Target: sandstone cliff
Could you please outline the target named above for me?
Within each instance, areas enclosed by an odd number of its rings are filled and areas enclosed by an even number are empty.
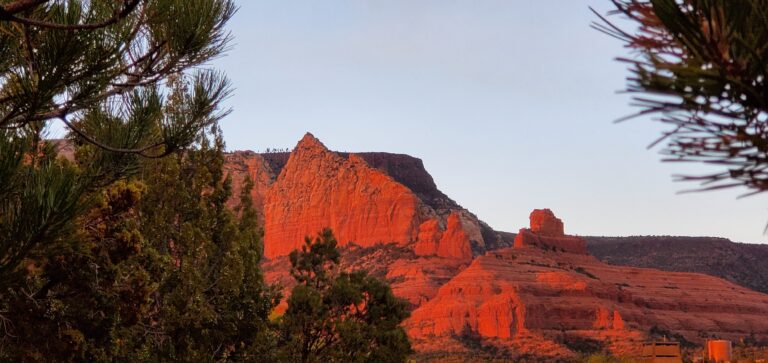
[[[234,194],[238,195],[246,175],[256,182],[252,194],[256,208],[262,212],[261,218],[265,232],[265,255],[270,258],[286,255],[302,244],[305,236],[312,235],[324,227],[332,228],[342,246],[352,243],[363,247],[392,243],[413,248],[419,256],[437,256],[469,262],[474,255],[485,251],[487,239],[493,247],[501,243],[498,234],[438,190],[420,160],[404,155],[377,153],[348,154],[330,151],[311,134],[306,134],[290,154],[282,153],[258,154],[250,152],[237,152],[227,155],[226,169],[232,177]]]
[[[246,174],[255,181],[254,200],[263,211],[267,278],[289,287],[287,254],[302,243],[304,237],[328,226],[334,230],[343,249],[345,269],[365,269],[390,283],[396,294],[409,300],[414,312],[405,325],[419,352],[465,352],[492,347],[513,356],[527,353],[555,357],[572,357],[579,348],[573,341],[589,341],[618,353],[633,353],[652,331],[667,331],[694,342],[709,334],[732,339],[754,334],[768,338],[768,297],[711,276],[606,265],[588,254],[584,238],[566,235],[563,222],[547,209],[532,211],[528,227],[513,235],[494,231],[438,190],[418,159],[383,153],[351,154],[333,152],[308,133],[291,153],[264,154],[242,153],[229,154],[227,163],[233,179],[242,181]],[[235,181],[235,190],[243,183]]]
[[[478,257],[466,268],[439,289],[436,296],[416,309],[405,325],[420,351],[444,350],[447,346],[460,351],[463,336],[474,333],[486,344],[512,350],[517,353],[543,354],[561,357],[575,355],[563,341],[567,336],[596,341],[617,354],[634,354],[653,329],[668,331],[700,344],[707,335],[736,340],[754,334],[765,337],[768,333],[768,296],[711,276],[689,273],[675,273],[656,270],[607,265],[588,255],[557,252],[536,248],[504,248]]]

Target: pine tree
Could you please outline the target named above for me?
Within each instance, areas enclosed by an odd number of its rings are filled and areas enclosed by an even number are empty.
[[[718,167],[717,171],[699,176],[681,176],[681,180],[702,182],[705,190],[744,186],[756,193],[768,190],[768,117],[766,67],[768,56],[768,2],[761,0],[732,1],[728,0],[612,0],[616,10],[610,15],[622,15],[630,20],[634,31],[624,30],[604,17],[594,27],[625,42],[633,57],[619,59],[630,66],[627,91],[637,95],[633,102],[642,109],[637,115],[655,114],[671,128],[654,143],[667,142],[662,152],[668,161],[702,163]]]
[[[22,279],[9,287],[2,299],[7,325],[0,347],[0,361],[123,361],[127,362],[212,361],[252,361],[274,354],[275,334],[267,317],[277,302],[277,292],[264,283],[259,264],[263,249],[260,230],[250,196],[251,181],[246,181],[235,212],[227,206],[232,200],[229,177],[223,174],[223,143],[218,127],[198,136],[195,147],[157,161],[143,160],[135,177],[115,182],[89,194],[91,208],[72,224],[77,227],[68,238],[52,241],[43,249],[36,249],[25,259]]]
[[[399,324],[408,317],[407,302],[394,296],[389,286],[363,271],[344,272],[338,271],[340,255],[336,247],[337,242],[330,229],[325,229],[313,240],[307,237],[301,250],[294,251],[289,255],[292,266],[291,273],[298,283],[288,299],[288,308],[282,319],[280,329],[281,345],[280,360],[287,362],[403,362],[412,351],[406,334]]]
[[[138,156],[154,158],[168,155],[191,144],[198,133],[228,113],[219,106],[229,93],[229,83],[221,73],[199,67],[224,51],[230,38],[223,27],[236,10],[231,0],[134,0],[112,1],[48,0],[5,0],[0,5],[0,183],[0,320],[8,317],[2,314],[2,302],[12,281],[19,282],[25,272],[23,262],[34,250],[70,237],[76,227],[71,223],[92,206],[88,204],[92,192],[138,170]],[[66,127],[74,144],[86,145],[74,167],[56,160],[55,150],[44,142],[45,130],[52,122],[60,122]],[[173,105],[172,96],[184,102]]]

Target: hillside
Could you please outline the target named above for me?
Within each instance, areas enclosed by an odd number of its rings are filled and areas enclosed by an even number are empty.
[[[311,134],[306,134],[290,153],[259,154],[245,150],[226,154],[225,170],[232,179],[233,195],[238,195],[247,176],[255,182],[251,195],[265,233],[264,275],[269,282],[281,285],[287,294],[292,284],[287,255],[323,227],[333,228],[341,247],[343,266],[348,269],[365,269],[391,284],[394,294],[409,301],[412,315],[404,324],[420,359],[473,357],[567,359],[595,351],[608,351],[618,354],[636,354],[642,341],[667,336],[693,345],[713,336],[736,340],[753,335],[760,340],[768,338],[768,295],[743,287],[764,288],[766,278],[760,267],[768,250],[760,246],[733,244],[726,240],[661,237],[609,238],[568,236],[563,222],[549,209],[533,210],[527,227],[515,233],[498,232],[440,191],[420,160],[406,155],[382,153],[338,153],[330,150]]]
[[[768,296],[721,279],[700,273],[675,272],[608,264],[589,254],[585,238],[566,235],[563,222],[547,209],[531,212],[530,225],[513,234],[495,231],[440,191],[420,160],[406,155],[382,153],[339,153],[329,150],[312,134],[307,134],[290,153],[258,154],[246,151],[227,154],[227,169],[233,177],[235,195],[246,175],[257,182],[252,197],[262,216],[265,233],[265,275],[269,281],[280,283],[288,293],[291,283],[287,254],[301,243],[305,235],[311,235],[326,226],[335,230],[343,252],[343,265],[350,269],[363,268],[390,283],[395,294],[410,301],[412,316],[404,325],[421,357],[457,357],[482,353],[511,358],[529,355],[549,358],[570,358],[591,349],[606,350],[620,354],[635,354],[641,342],[659,333],[699,345],[708,335],[736,339],[753,334],[768,339]],[[611,241],[592,239],[592,246],[611,247]]]
[[[641,236],[631,237],[583,237],[587,240],[590,253],[599,259],[611,264],[651,268],[669,271],[694,272],[716,276],[755,290],[768,294],[768,245],[735,243],[723,238],[701,237]]]

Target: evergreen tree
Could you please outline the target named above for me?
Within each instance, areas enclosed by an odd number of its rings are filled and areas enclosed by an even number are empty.
[[[65,238],[75,229],[72,221],[90,207],[87,200],[91,192],[137,170],[137,156],[159,157],[187,147],[202,129],[213,124],[227,113],[218,107],[229,92],[229,83],[222,74],[198,67],[223,52],[230,38],[223,27],[235,11],[231,0],[134,0],[112,1],[48,0],[0,0],[0,161],[0,275],[0,283],[18,279],[23,272],[22,262],[37,246]],[[56,162],[54,150],[42,142],[47,128],[51,122],[61,122],[70,133],[73,143],[95,146],[78,160],[78,168]],[[172,95],[182,99],[184,103],[170,107]]]
[[[281,347],[280,360],[287,362],[403,362],[412,351],[406,333],[399,325],[408,315],[406,302],[394,296],[388,285],[362,271],[344,272],[338,271],[340,255],[336,247],[337,243],[330,229],[325,229],[313,240],[307,237],[301,251],[296,250],[289,255],[292,266],[291,273],[298,283],[288,299],[288,308],[282,319],[280,329]]]
[[[669,125],[670,130],[654,143],[667,142],[662,152],[668,161],[705,163],[717,167],[714,173],[696,176],[681,176],[681,180],[702,182],[705,190],[744,186],[756,193],[768,190],[768,106],[765,101],[768,97],[768,81],[765,76],[768,57],[768,2],[761,0],[612,0],[616,10],[610,14],[623,15],[632,22],[632,31],[624,30],[602,16],[602,22],[594,24],[596,28],[626,42],[626,46],[633,51],[633,57],[620,59],[630,65],[631,74],[628,78],[628,92],[636,94],[635,104],[642,108],[638,115],[657,114],[660,121]]]
[[[135,0],[111,1],[48,0],[0,0],[0,361],[104,361],[113,360],[138,361],[137,347],[154,348],[147,338],[155,336],[161,288],[169,278],[173,259],[146,237],[141,199],[157,190],[152,176],[131,179],[151,164],[142,158],[169,156],[179,159],[200,134],[228,113],[218,107],[229,92],[228,81],[221,73],[199,67],[225,50],[229,37],[222,27],[235,11],[231,0]],[[78,150],[75,162],[61,161],[52,145],[42,140],[51,122],[62,122]]]
[[[223,143],[218,129],[214,127],[207,133],[200,134],[194,147],[161,160],[141,162],[136,177],[116,182],[89,194],[91,208],[72,224],[78,228],[67,238],[51,241],[43,248],[33,249],[24,262],[22,279],[9,287],[2,300],[6,326],[5,335],[0,343],[0,360],[23,361],[166,362],[255,361],[274,353],[275,335],[267,317],[276,304],[277,292],[264,284],[259,264],[263,248],[250,195],[253,183],[247,180],[238,203],[232,198],[229,178],[223,174]],[[236,204],[234,213],[227,204]]]
[[[167,277],[161,281],[155,306],[158,312],[153,352],[160,361],[208,361],[232,359],[253,360],[259,354],[269,349],[268,316],[275,304],[275,293],[265,286],[260,269],[260,260],[263,249],[260,230],[256,227],[256,216],[250,197],[251,182],[247,181],[238,205],[239,217],[229,209],[227,203],[231,198],[231,181],[223,172],[223,144],[219,132],[214,129],[212,144],[203,136],[199,143],[201,149],[151,165],[154,170],[146,174],[158,185],[147,196],[142,210],[145,221],[144,234],[146,239],[153,241],[155,248],[168,254],[173,262]]]

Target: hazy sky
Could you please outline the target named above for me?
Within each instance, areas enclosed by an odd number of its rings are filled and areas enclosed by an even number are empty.
[[[696,185],[673,182],[671,175],[683,171],[696,172],[700,168],[660,163],[657,151],[645,148],[664,128],[645,119],[614,125],[612,121],[633,112],[626,96],[616,92],[624,87],[627,70],[613,58],[627,53],[619,42],[588,27],[594,19],[587,6],[607,11],[608,1],[544,0],[243,0],[230,28],[235,38],[231,52],[214,64],[228,73],[237,89],[229,104],[235,111],[222,124],[229,149],[291,148],[309,130],[331,149],[346,151],[384,151],[409,154],[421,158],[440,189],[498,230],[514,231],[527,225],[531,209],[549,207],[564,220],[567,233],[589,235],[675,235],[720,236],[743,242],[764,242],[763,229],[768,221],[765,195],[736,200],[739,191],[677,194]]]

